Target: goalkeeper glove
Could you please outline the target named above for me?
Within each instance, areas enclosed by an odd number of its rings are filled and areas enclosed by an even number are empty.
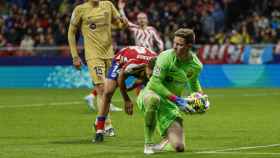
[[[193,107],[189,105],[189,102],[187,98],[183,98],[173,95],[168,98],[175,103],[177,104],[181,111],[182,111],[186,113],[194,113],[195,111],[195,109],[191,108]]]

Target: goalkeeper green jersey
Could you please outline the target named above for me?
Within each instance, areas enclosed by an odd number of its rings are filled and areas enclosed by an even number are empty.
[[[174,49],[170,49],[163,52],[158,56],[156,64],[154,69],[153,74],[146,88],[150,89],[159,95],[164,98],[174,95],[181,96],[187,85],[190,93],[200,91],[202,91],[199,80],[199,75],[202,69],[202,64],[194,53],[190,51],[192,58],[188,60],[184,61],[177,58]]]

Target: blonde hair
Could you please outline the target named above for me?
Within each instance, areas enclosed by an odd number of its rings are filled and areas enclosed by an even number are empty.
[[[179,37],[184,38],[186,43],[194,43],[195,41],[195,34],[193,30],[188,28],[181,28],[177,30],[174,34],[174,36],[178,36]]]

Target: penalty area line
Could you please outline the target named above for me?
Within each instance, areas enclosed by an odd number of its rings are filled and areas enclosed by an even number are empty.
[[[198,152],[195,153],[202,154],[207,154],[222,153],[243,153],[241,152],[233,152],[235,151],[239,151],[251,149],[267,148],[276,147],[280,147],[280,144],[272,144],[268,145],[254,146],[241,147],[231,148],[222,149],[218,150],[202,151]],[[276,153],[279,154],[280,156],[280,153]]]

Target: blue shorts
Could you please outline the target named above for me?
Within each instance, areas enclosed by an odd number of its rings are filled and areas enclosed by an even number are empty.
[[[112,64],[108,72],[107,77],[108,78],[112,80],[115,80],[116,81],[118,77],[120,70],[120,65],[113,60],[112,63]],[[132,87],[133,87],[133,84],[134,86],[136,79],[137,81],[137,78],[133,76],[128,76],[125,81],[126,88],[128,89]]]
[[[117,63],[116,62],[114,59],[112,62],[112,64],[108,72],[107,77],[108,78],[113,80],[117,80],[117,78],[119,74],[120,70],[120,65]]]

